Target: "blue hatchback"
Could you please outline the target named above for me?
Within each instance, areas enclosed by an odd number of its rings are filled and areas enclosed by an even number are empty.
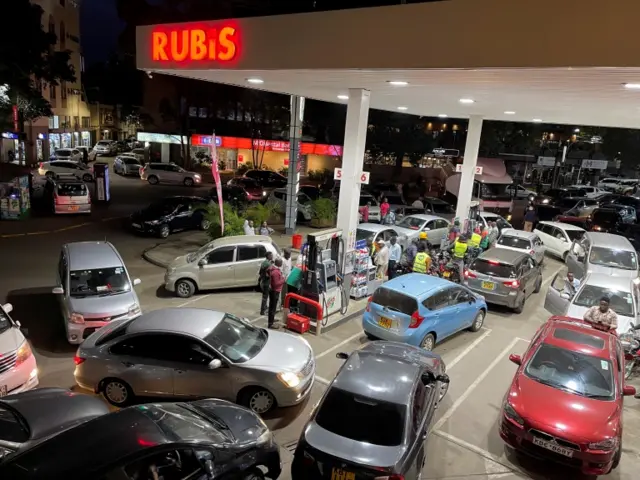
[[[418,273],[413,273],[397,277],[381,285],[369,299],[363,318],[363,328],[368,337],[392,341],[402,342],[421,347],[427,350],[432,350],[436,343],[464,329],[477,332],[483,325],[487,310],[487,306],[484,297],[473,292],[465,287],[437,277]]]

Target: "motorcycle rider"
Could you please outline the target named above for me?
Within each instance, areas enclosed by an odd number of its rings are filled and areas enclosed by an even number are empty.
[[[428,250],[428,237],[427,232],[423,232],[425,231],[419,233],[419,241],[418,246],[421,244],[423,244],[425,248],[425,250]]]
[[[469,247],[466,236],[460,235],[456,240],[452,249],[453,251],[453,261],[458,265],[459,271],[461,277],[464,270],[464,259]]]
[[[418,252],[416,255],[413,266],[413,273],[422,273],[426,274],[429,270],[431,263],[431,258],[426,251],[426,244],[421,242],[418,245]]]

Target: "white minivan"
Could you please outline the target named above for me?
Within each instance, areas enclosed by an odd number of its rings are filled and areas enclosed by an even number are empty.
[[[11,304],[0,305],[0,398],[10,394],[15,394],[30,390],[37,387],[39,382],[36,361],[29,343],[22,332],[20,323],[12,319],[9,315],[13,308]]]
[[[607,233],[593,232],[586,232],[580,239],[574,240],[566,257],[566,262],[569,272],[573,273],[577,279],[582,279],[587,273],[600,273],[612,276],[620,276],[630,278],[637,278],[639,274],[637,253],[629,240],[621,236]]]
[[[546,221],[542,221],[538,223],[534,232],[538,234],[547,252],[561,258],[564,262],[574,240],[580,240],[586,231],[579,227],[565,223]]]

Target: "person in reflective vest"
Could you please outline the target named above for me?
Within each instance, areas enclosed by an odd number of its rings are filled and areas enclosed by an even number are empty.
[[[453,255],[454,259],[459,260],[463,260],[466,253],[469,247],[466,237],[461,235],[456,241],[453,248]]]
[[[418,252],[416,255],[413,266],[413,273],[427,273],[429,269],[431,262],[431,258],[427,252],[424,244],[420,243],[418,246]]]
[[[470,239],[468,243],[468,246],[474,248],[479,248],[482,240],[482,236],[478,233],[475,230],[472,234]]]

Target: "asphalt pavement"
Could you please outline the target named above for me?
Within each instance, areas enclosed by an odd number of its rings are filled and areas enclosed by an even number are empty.
[[[576,476],[562,469],[546,465],[527,463],[506,454],[497,432],[497,421],[502,400],[516,368],[508,359],[509,353],[522,354],[535,331],[549,316],[543,308],[545,292],[554,275],[564,266],[557,261],[547,257],[544,269],[544,283],[541,292],[530,297],[522,314],[517,315],[504,308],[491,306],[483,328],[478,333],[464,332],[436,346],[435,351],[444,358],[451,381],[450,389],[436,416],[428,445],[427,463],[422,479],[459,478],[463,479],[514,478],[563,478]],[[168,307],[198,307],[228,311],[248,318],[257,325],[266,325],[266,318],[259,316],[259,294],[251,290],[241,289],[198,295],[186,300],[173,297],[162,289],[164,269],[145,261],[141,254],[160,240],[133,235],[123,229],[120,221],[92,215],[89,219],[63,220],[72,224],[57,228],[57,219],[46,219],[47,233],[0,238],[0,248],[3,270],[0,280],[0,299],[14,304],[13,316],[27,328],[38,360],[41,386],[73,387],[73,356],[75,348],[66,343],[59,308],[51,291],[61,247],[66,242],[107,239],[114,244],[122,256],[132,276],[143,281],[136,289],[144,311]],[[360,318],[356,318],[320,336],[307,335],[317,358],[317,378],[309,399],[300,406],[276,411],[266,419],[282,449],[284,468],[282,479],[290,479],[288,464],[305,421],[342,364],[335,354],[339,352],[351,352],[367,341],[361,329]],[[113,207],[124,215],[162,196],[184,193],[186,187],[153,187],[136,179],[114,177],[112,185]],[[625,401],[625,424],[622,461],[619,468],[606,478],[634,479],[640,467],[640,402],[628,397]]]

